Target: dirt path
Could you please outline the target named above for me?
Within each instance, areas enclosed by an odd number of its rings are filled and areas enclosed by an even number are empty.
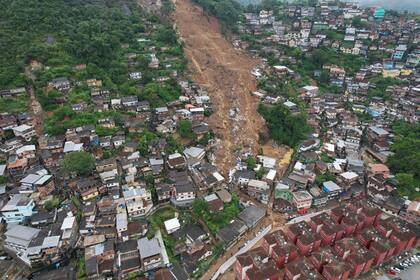
[[[33,120],[32,119],[32,124],[35,130],[36,134],[38,138],[43,135],[43,128],[44,112],[42,107],[38,100],[37,100],[34,87],[33,87],[32,83],[28,83],[26,87],[26,89],[29,95],[29,103],[28,101],[29,110],[32,116]],[[35,77],[31,70],[29,66],[28,65],[25,69],[25,75],[34,82],[35,78]]]
[[[190,62],[189,67],[193,74],[193,79],[201,85],[207,87],[216,111],[209,119],[209,123],[215,132],[216,136],[220,140],[216,154],[217,164],[225,174],[235,165],[235,150],[241,148],[257,153],[262,147],[259,141],[259,134],[267,130],[264,120],[257,112],[258,102],[257,98],[249,94],[256,90],[256,82],[250,71],[261,62],[241,51],[235,49],[229,41],[222,35],[218,21],[212,17],[204,15],[201,9],[188,0],[177,0],[174,18],[181,38],[185,44],[185,52]],[[230,109],[238,108],[238,112],[234,118],[230,117]]]
[[[39,137],[43,135],[43,125],[44,113],[40,103],[39,102],[36,97],[34,89],[32,85],[27,85],[27,90],[29,94],[29,108],[32,115],[33,121],[32,121],[37,137]]]

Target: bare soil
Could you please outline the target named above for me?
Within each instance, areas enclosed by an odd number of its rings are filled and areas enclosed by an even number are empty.
[[[32,86],[30,86],[29,89],[29,93],[30,99],[29,104],[33,119],[33,125],[36,132],[36,135],[39,137],[43,135],[43,127],[44,113],[40,103],[39,102],[36,97]]]
[[[189,60],[189,69],[192,73],[194,81],[207,88],[215,108],[214,113],[210,116],[208,121],[219,141],[216,152],[216,163],[223,173],[227,174],[228,170],[235,166],[235,151],[240,149],[257,153],[263,149],[266,156],[273,156],[279,159],[285,154],[285,148],[272,149],[272,142],[260,143],[260,135],[268,134],[264,119],[257,113],[258,98],[250,94],[256,90],[256,79],[250,74],[251,70],[259,64],[260,60],[252,57],[248,54],[235,48],[222,34],[219,22],[213,17],[204,14],[201,8],[192,3],[191,0],[179,0],[175,2],[176,8],[173,16],[180,36],[185,45],[185,52]],[[234,118],[230,118],[230,109],[238,108],[238,112]]]
[[[43,109],[41,105],[36,97],[35,91],[33,86],[32,83],[28,83],[26,87],[27,91],[29,95],[28,107],[32,117],[32,124],[35,130],[37,137],[39,137],[43,135],[43,129],[44,113]],[[30,79],[33,81],[35,80],[35,76],[32,72],[31,68],[28,66],[26,67],[25,68],[25,75]]]
[[[244,52],[234,48],[221,32],[221,27],[215,18],[204,14],[201,8],[192,3],[191,0],[173,0],[176,8],[173,16],[179,33],[179,37],[183,40],[185,53],[189,61],[189,69],[195,82],[207,88],[211,97],[215,111],[207,121],[214,131],[218,140],[216,155],[216,164],[225,175],[236,164],[235,151],[239,149],[252,152],[255,154],[261,152],[265,155],[278,159],[277,173],[281,176],[287,168],[294,151],[288,147],[276,145],[272,140],[263,143],[259,135],[267,135],[268,131],[264,120],[257,111],[259,100],[250,93],[256,90],[256,81],[250,71],[261,63],[259,59],[255,58]],[[272,211],[272,199],[267,208],[267,215],[257,227],[247,233],[245,237],[222,255],[208,270],[201,279],[208,280],[215,271],[234,253],[241,247],[246,240],[251,239],[260,228],[269,224],[273,226],[273,231],[284,228],[285,222],[284,216]],[[221,277],[221,279],[235,279],[232,268]],[[261,204],[248,197],[244,193],[238,192],[241,198],[252,201],[257,205]],[[235,117],[231,119],[230,112],[234,108],[238,109]]]

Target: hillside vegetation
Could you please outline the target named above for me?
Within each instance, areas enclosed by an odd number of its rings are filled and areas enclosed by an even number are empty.
[[[303,140],[307,138],[307,134],[311,131],[310,126],[306,123],[306,116],[302,113],[293,114],[287,107],[282,104],[279,104],[272,107],[266,105],[260,104],[258,111],[265,119],[270,132],[271,137],[277,142],[281,144],[287,145],[291,147],[295,147]]]
[[[77,78],[92,77],[102,79],[106,86],[112,89],[122,89],[128,92],[127,77],[127,65],[126,58],[121,55],[123,51],[128,52],[132,46],[137,45],[137,40],[141,38],[142,34],[149,32],[148,23],[158,22],[158,18],[142,13],[134,0],[121,1],[77,0],[70,1],[60,0],[43,0],[39,1],[23,0],[10,1],[0,0],[0,7],[2,11],[0,34],[1,41],[0,48],[0,88],[16,86],[21,86],[24,80],[24,66],[34,59],[51,68],[40,77],[42,83],[57,76],[73,75],[72,67],[78,64],[87,64],[86,71],[79,73]],[[152,37],[161,44],[172,43],[176,47],[176,36],[170,27],[162,26]],[[141,63],[144,67],[149,58],[141,56]],[[124,43],[130,46],[127,50],[123,50]],[[180,51],[174,48],[173,52],[179,55]]]
[[[389,158],[388,162],[392,172],[396,174],[396,178],[398,182],[398,190],[401,195],[406,196],[412,199],[420,197],[420,190],[419,192],[420,184],[420,124],[416,123],[396,122],[393,126],[396,138],[394,143],[391,148],[391,149],[395,154]]]
[[[237,1],[233,0],[192,0],[202,7],[205,12],[219,19],[222,23],[224,30],[231,30],[235,28],[236,24],[240,17],[241,13],[241,5]]]
[[[87,79],[95,79],[101,82],[102,89],[110,91],[113,96],[135,95],[141,100],[149,101],[152,107],[161,106],[178,98],[181,90],[174,76],[183,72],[186,62],[181,44],[177,40],[176,34],[167,18],[172,6],[169,1],[163,1],[163,9],[159,16],[144,12],[135,0],[118,1],[104,0],[43,0],[39,1],[21,0],[11,1],[0,0],[2,12],[0,31],[0,89],[25,86],[28,81],[25,72],[26,66],[31,66],[35,79],[34,83],[36,95],[44,110],[49,112],[44,124],[46,132],[52,134],[62,134],[69,128],[87,124],[95,124],[99,118],[110,117],[119,118],[119,113],[110,111],[105,113],[96,112],[90,96],[92,88],[86,85]],[[67,94],[47,87],[52,78],[66,77],[74,86]],[[89,107],[82,113],[76,115],[70,105],[84,103]],[[26,100],[14,103],[9,111],[25,111]],[[152,69],[149,65],[153,53],[159,61],[159,66]],[[141,73],[140,79],[130,79],[131,72]],[[156,82],[156,77],[170,77],[164,82]],[[6,100],[1,100],[0,107],[5,107]]]

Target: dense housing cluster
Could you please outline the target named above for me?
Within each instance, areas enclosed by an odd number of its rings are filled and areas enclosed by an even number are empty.
[[[252,73],[258,80],[258,88],[253,94],[261,100],[260,112],[267,121],[271,136],[280,143],[295,147],[296,152],[286,173],[280,178],[274,174],[274,209],[293,217],[306,212],[310,209],[328,207],[338,201],[367,197],[381,209],[414,223],[418,223],[418,173],[408,166],[403,167],[403,160],[416,166],[418,155],[414,138],[418,137],[418,72],[415,67],[419,64],[418,33],[418,23],[413,15],[404,15],[382,9],[364,8],[352,3],[334,3],[327,1],[317,1],[316,5],[264,3],[248,7],[243,19],[238,26],[238,35],[234,41],[235,45],[259,55],[265,59],[261,66],[254,69]],[[263,191],[269,188],[264,184],[253,181],[260,171],[256,167],[251,170],[237,172],[238,182],[248,194],[264,202],[268,200]],[[310,134],[302,121],[302,117],[313,130]],[[264,166],[267,172],[271,168]]]
[[[173,7],[169,1],[46,1],[37,8],[26,0],[21,0],[5,8],[4,33],[10,37],[16,26],[16,38],[8,41],[0,73],[0,204],[1,259],[9,266],[6,277],[25,275],[34,279],[134,279],[181,280],[198,279],[217,270],[215,278],[229,269],[225,265],[235,263],[232,272],[241,280],[349,279],[363,276],[420,244],[419,101],[419,21],[414,15],[397,13],[379,8],[362,8],[353,3],[319,0],[310,5],[266,2],[241,8],[233,2],[197,0],[206,12],[214,13],[231,26],[234,48],[242,48],[262,58],[262,62],[249,73],[258,82],[254,91],[248,93],[260,103],[258,109],[268,129],[256,130],[259,143],[242,143],[240,147],[229,147],[234,159],[232,166],[216,157],[223,127],[212,127],[208,117],[221,112],[210,97],[213,89],[197,84],[185,71],[184,45],[169,14]],[[227,108],[229,117],[224,122],[236,123],[228,133],[234,138],[244,115],[238,107]],[[19,13],[37,15],[30,26],[13,13],[14,7]],[[282,154],[283,144],[291,148],[284,158],[266,154],[262,147],[275,150],[274,154]],[[58,20],[52,13],[62,7],[64,15]],[[213,99],[233,98],[236,88],[230,94]],[[211,267],[223,261],[219,268]]]
[[[266,235],[261,246],[257,248],[238,256],[236,260],[235,269],[237,279],[347,279],[357,277],[364,273],[368,272],[371,267],[380,265],[392,257],[416,246],[419,241],[419,228],[396,217],[382,218],[382,211],[363,202],[358,203],[346,204],[332,209],[329,213],[325,212],[312,217],[307,221],[302,221],[289,225],[286,232],[279,230]]]

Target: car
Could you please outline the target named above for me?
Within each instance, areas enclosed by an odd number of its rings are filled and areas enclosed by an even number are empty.
[[[393,269],[398,273],[402,272],[401,271],[400,269],[396,268]]]
[[[387,273],[392,275],[396,275],[397,272],[395,270],[391,269],[387,270]]]

